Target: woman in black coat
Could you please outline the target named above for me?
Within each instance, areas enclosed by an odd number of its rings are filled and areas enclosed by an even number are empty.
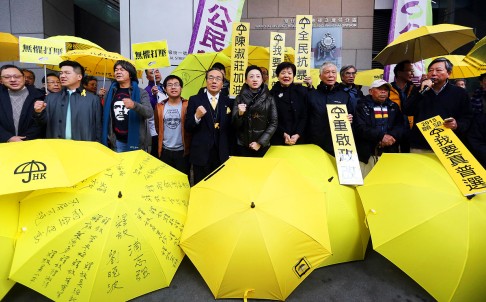
[[[237,136],[237,143],[236,152],[238,156],[259,157],[263,157],[270,145],[270,139],[276,130],[278,121],[275,102],[268,89],[263,83],[262,71],[259,67],[252,65],[247,68],[245,74],[246,81],[236,99],[233,110],[232,122]]]
[[[278,82],[272,88],[270,92],[273,96],[276,102],[278,117],[278,124],[277,129],[271,140],[271,145],[289,145],[300,144],[304,142],[303,136],[305,132],[305,128],[307,121],[307,105],[308,89],[299,84],[294,84],[294,78],[296,71],[296,66],[288,62],[282,62],[277,66],[276,71]]]

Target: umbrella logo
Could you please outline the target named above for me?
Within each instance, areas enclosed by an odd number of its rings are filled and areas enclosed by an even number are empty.
[[[33,160],[32,161],[24,163],[20,165],[14,170],[14,174],[28,174],[27,178],[22,180],[23,183],[28,183],[32,180],[46,179],[46,173],[47,169],[45,164],[44,163]]]
[[[306,274],[311,268],[311,267],[308,261],[303,256],[294,267],[293,269],[294,271],[297,275],[300,278]]]

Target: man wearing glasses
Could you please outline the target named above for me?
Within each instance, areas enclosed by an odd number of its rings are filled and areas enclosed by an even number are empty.
[[[13,65],[5,65],[0,68],[0,75],[3,85],[0,85],[0,142],[15,142],[35,139],[43,136],[44,128],[36,124],[33,118],[34,104],[36,100],[43,100],[44,94],[40,92],[33,86],[26,86],[24,76],[21,69]]]
[[[224,73],[216,68],[211,68],[206,74],[206,79],[207,85],[205,90],[190,98],[185,121],[185,127],[192,135],[192,139],[190,149],[190,161],[193,166],[194,178],[194,184],[198,183],[229,158],[231,136],[231,113],[232,103],[228,96],[225,96],[222,92],[224,77]]]
[[[351,109],[348,113],[354,114],[357,104],[360,99],[364,98],[364,94],[361,90],[361,85],[356,85],[354,82],[356,77],[357,71],[356,67],[352,65],[345,65],[340,69],[340,73],[341,79],[340,87],[343,91],[347,92],[350,98]]]

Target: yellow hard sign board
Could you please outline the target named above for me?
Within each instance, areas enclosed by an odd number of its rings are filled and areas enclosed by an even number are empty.
[[[234,22],[232,30],[232,38],[231,65],[230,70],[231,74],[230,83],[230,90],[229,92],[230,96],[234,97],[239,94],[243,85],[245,82],[245,72],[248,65],[248,53],[249,39],[250,23],[244,22]]]
[[[27,37],[19,36],[19,62],[30,63],[49,65],[58,65],[62,60],[61,56],[65,51],[65,42],[61,41],[49,40]]]
[[[342,104],[327,104],[327,110],[330,126],[333,145],[339,178],[340,185],[363,185],[363,179],[359,163],[358,155],[352,131],[351,124],[348,119],[348,114],[346,105]]]
[[[296,65],[296,69],[295,82],[302,83],[305,77],[310,76],[311,60],[311,52],[312,30],[312,26],[313,20],[312,15],[297,15],[295,22],[295,51],[294,64]]]
[[[141,70],[159,68],[172,66],[170,64],[167,42],[165,39],[161,41],[148,42],[132,44],[133,57],[135,64],[137,70]]]
[[[449,129],[443,126],[443,119],[438,115],[418,123],[417,126],[424,136],[434,152],[448,172],[463,195],[466,196],[486,192],[486,171],[479,163],[451,129]]]
[[[285,33],[271,32],[270,37],[270,48],[269,46],[270,57],[268,69],[269,73],[269,77],[268,86],[270,90],[274,84],[278,82],[278,76],[276,73],[276,69],[279,64],[284,61],[285,49]]]

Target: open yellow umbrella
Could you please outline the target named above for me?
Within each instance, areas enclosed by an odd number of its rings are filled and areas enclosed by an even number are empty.
[[[354,82],[358,85],[369,86],[376,80],[383,79],[383,69],[373,69],[369,70],[365,70],[361,71],[361,70],[357,72],[356,77]]]
[[[196,185],[191,190],[187,221],[181,239],[181,246],[203,277],[215,298],[248,298],[284,300],[330,253],[329,239],[327,230],[325,198],[323,192],[306,180],[284,160],[268,158],[253,158],[231,157],[227,162],[207,178]]]
[[[453,68],[450,77],[452,79],[465,78],[476,77],[480,75],[481,74],[480,70],[463,59],[466,57],[462,55],[446,55],[442,57],[444,57],[448,59],[453,65]]]
[[[104,50],[104,48],[103,48],[97,44],[85,39],[79,37],[66,35],[56,35],[58,36],[53,36],[46,38],[47,41],[52,40],[61,41],[65,42],[66,46],[66,51],[87,49],[94,48],[102,50]]]
[[[482,194],[469,199],[463,196],[436,156],[431,154],[387,154],[383,155],[370,173],[365,179],[364,186],[358,187],[359,192],[370,229],[374,249],[399,267],[439,301],[482,301],[486,295],[486,288],[484,284],[486,277],[486,241],[483,236],[486,232],[486,195]]]
[[[118,154],[121,163],[71,187],[35,191],[20,201],[19,227],[22,232],[18,237],[10,274],[10,278],[31,288],[53,300],[62,301],[125,301],[169,285],[184,255],[178,244],[186,216],[189,194],[189,185],[187,176],[143,151],[134,151]]]
[[[421,60],[441,55],[445,55],[449,54],[456,49],[476,39],[475,35],[472,28],[451,24],[437,24],[439,25],[422,26],[418,28],[404,33],[400,35],[392,42],[385,47],[373,60],[381,63],[384,65],[395,64],[408,59],[412,62],[417,62]]]
[[[182,90],[182,96],[187,99],[192,96],[198,93],[199,89],[206,86],[206,82],[205,78],[207,70],[211,68],[214,63],[219,62],[225,66],[227,78],[230,70],[230,61],[229,57],[222,53],[218,52],[212,52],[210,53],[196,53],[187,55],[181,63],[173,70],[171,74],[179,76],[183,81],[184,86]]]
[[[464,60],[478,69],[483,73],[486,72],[486,37],[483,37],[481,40],[476,43],[473,47],[467,54]]]
[[[0,144],[0,183],[0,195],[46,188],[70,186],[107,168],[118,163],[114,152],[108,148],[96,142],[90,142],[55,139],[43,139],[16,143]]]
[[[313,183],[326,193],[327,209],[327,217],[330,241],[333,253],[320,265],[322,266],[364,259],[365,254],[370,235],[369,231],[364,222],[364,214],[362,205],[358,195],[354,187],[340,185],[339,182],[335,159],[316,145],[297,145],[293,146],[272,146],[265,155],[265,158],[284,158],[290,161],[294,168],[298,170],[308,181]]]
[[[11,34],[10,33],[0,32],[0,61],[15,61],[19,60],[19,43],[18,38]]]

